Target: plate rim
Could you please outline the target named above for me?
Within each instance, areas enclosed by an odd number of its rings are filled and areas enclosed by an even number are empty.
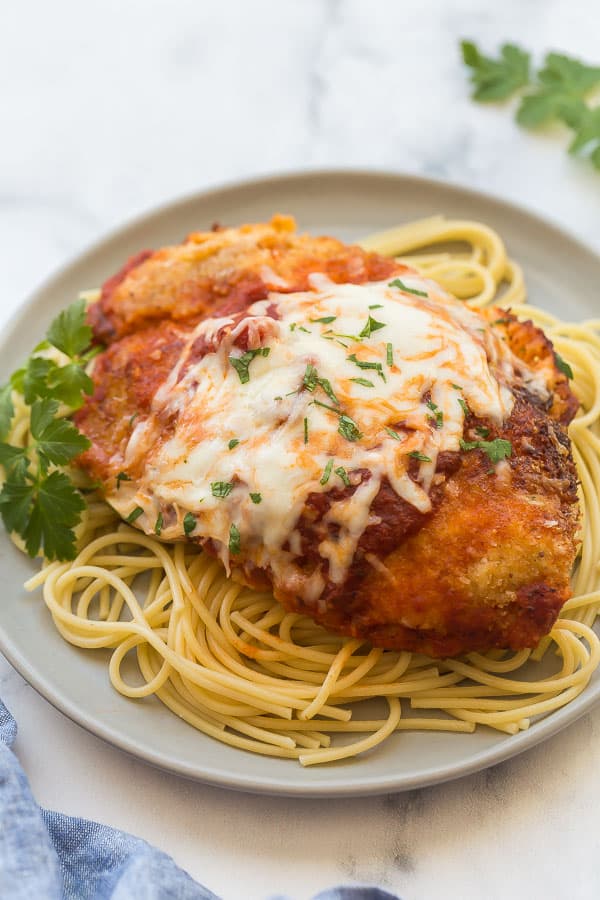
[[[380,794],[400,792],[447,782],[472,774],[532,749],[581,717],[600,700],[600,682],[585,691],[569,704],[555,711],[526,731],[502,738],[498,744],[480,751],[461,762],[433,767],[408,775],[392,771],[382,775],[353,777],[350,771],[346,779],[335,784],[283,784],[279,778],[246,776],[205,765],[201,768],[167,758],[159,751],[149,750],[138,741],[99,721],[59,689],[48,685],[14,644],[0,621],[0,651],[19,674],[49,703],[73,722],[110,745],[163,771],[217,787],[257,794],[306,798],[376,796]],[[150,219],[159,219],[199,201],[204,201],[223,193],[233,193],[259,186],[273,186],[310,179],[372,179],[408,182],[428,190],[443,189],[474,201],[490,203],[527,220],[534,226],[551,229],[556,235],[576,245],[600,266],[600,252],[562,224],[523,205],[457,182],[410,173],[378,168],[334,167],[309,167],[222,181],[204,190],[190,191],[139,212],[94,240],[53,270],[12,312],[1,329],[0,338],[5,342],[26,317],[29,310],[76,266],[80,265]]]

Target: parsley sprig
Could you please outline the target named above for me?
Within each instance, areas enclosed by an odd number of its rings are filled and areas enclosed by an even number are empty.
[[[91,446],[89,440],[64,416],[65,406],[71,411],[81,407],[85,394],[92,394],[94,384],[85,371],[88,362],[101,348],[91,347],[92,330],[86,323],[85,301],[78,300],[60,314],[49,327],[46,338],[36,349],[25,365],[13,373],[8,384],[0,388],[0,464],[4,467],[5,479],[0,495],[0,514],[8,531],[19,535],[24,542],[27,553],[33,558],[42,550],[47,559],[69,560],[76,556],[76,542],[74,529],[80,521],[86,503],[67,474],[59,470]],[[6,441],[14,415],[13,392],[21,393],[30,410],[30,439],[27,447],[15,446]],[[69,358],[63,366],[39,354],[53,347]]]
[[[471,81],[474,87],[472,98],[479,101],[496,101],[506,99],[519,90],[523,91],[516,115],[517,122],[527,128],[534,128],[553,120],[559,120],[573,130],[574,134],[568,149],[571,154],[588,153],[594,167],[600,170],[600,108],[586,103],[586,98],[600,83],[600,66],[591,66],[564,54],[550,52],[546,55],[543,65],[532,78],[530,70],[530,54],[511,44],[502,45],[498,60],[484,56],[471,41],[461,41],[463,62],[471,69]]]
[[[512,455],[512,445],[510,441],[499,438],[489,441],[484,440],[470,441],[460,440],[460,448],[466,451],[479,449],[485,453],[493,464],[497,463]]]

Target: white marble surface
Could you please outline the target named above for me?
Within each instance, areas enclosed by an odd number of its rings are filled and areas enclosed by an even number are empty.
[[[506,38],[518,41],[540,54],[547,48],[563,49],[597,62],[600,8],[595,0],[507,0],[499,5],[480,0],[222,0],[218,3],[193,0],[26,1],[2,5],[0,12],[0,244],[3,248],[0,323],[49,272],[115,224],[172,196],[243,176],[317,166],[368,166],[428,174],[496,192],[557,220],[600,249],[598,210],[600,175],[564,154],[565,134],[530,135],[518,129],[507,110],[471,104],[456,47],[460,36],[472,36],[491,50]],[[599,896],[600,708],[540,748],[482,774],[443,786],[384,798],[327,802],[258,798],[205,787],[162,774],[101,743],[64,718],[29,688],[4,660],[0,659],[0,695],[19,718],[18,753],[42,805],[100,820],[141,835],[174,856],[177,862],[227,900],[268,898],[281,893],[300,900],[335,882],[376,883],[412,900],[436,898],[594,898]]]

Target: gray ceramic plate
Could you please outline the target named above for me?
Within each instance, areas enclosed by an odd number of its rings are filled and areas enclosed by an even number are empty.
[[[0,608],[0,648],[22,676],[63,713],[104,740],[165,770],[213,784],[247,791],[306,796],[359,795],[405,790],[459,777],[511,757],[546,739],[583,714],[600,696],[600,672],[577,700],[512,738],[484,729],[473,734],[399,733],[375,750],[356,759],[326,767],[303,769],[293,761],[264,758],[222,745],[192,729],[155,700],[128,700],[113,692],[107,675],[107,651],[83,651],[62,642],[38,593],[27,595],[21,584],[36,568],[0,534],[3,592]],[[478,193],[415,177],[356,172],[323,172],[269,178],[231,186],[190,197],[139,218],[101,241],[52,278],[22,306],[7,328],[0,343],[1,381],[17,366],[43,334],[50,319],[82,289],[98,285],[137,250],[179,241],[187,232],[208,227],[215,221],[232,224],[268,219],[275,211],[295,214],[301,228],[351,239],[409,220],[438,213],[481,220],[498,230],[525,270],[531,301],[554,312],[573,319],[599,314],[600,258],[573,238],[527,212]]]

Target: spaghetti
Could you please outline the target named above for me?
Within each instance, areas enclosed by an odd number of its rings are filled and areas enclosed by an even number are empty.
[[[600,319],[572,325],[527,305],[522,270],[508,258],[502,241],[492,229],[475,222],[450,221],[441,216],[405,225],[363,240],[363,247],[404,261],[474,308],[499,304],[538,323],[573,368],[573,387],[582,405],[569,430],[581,485],[581,550],[573,577],[573,591],[551,633],[535,651],[471,653],[461,659],[431,660],[421,655],[373,648],[364,642],[331,634],[300,614],[286,612],[270,594],[254,591],[226,577],[221,564],[190,543],[166,544],[124,524],[107,504],[92,495],[78,532],[79,555],[72,562],[47,562],[25,585],[30,591],[42,585],[44,600],[60,633],[68,642],[85,649],[111,649],[109,676],[114,689],[130,699],[154,696],[196,729],[231,746],[270,756],[296,758],[305,766],[348,758],[371,749],[398,730],[470,732],[482,724],[512,735],[528,727],[533,719],[564,706],[584,690],[600,661],[600,641],[592,629],[600,604]],[[28,407],[17,398],[10,441],[25,447],[29,439]],[[388,709],[361,719],[361,704],[374,699]]]

